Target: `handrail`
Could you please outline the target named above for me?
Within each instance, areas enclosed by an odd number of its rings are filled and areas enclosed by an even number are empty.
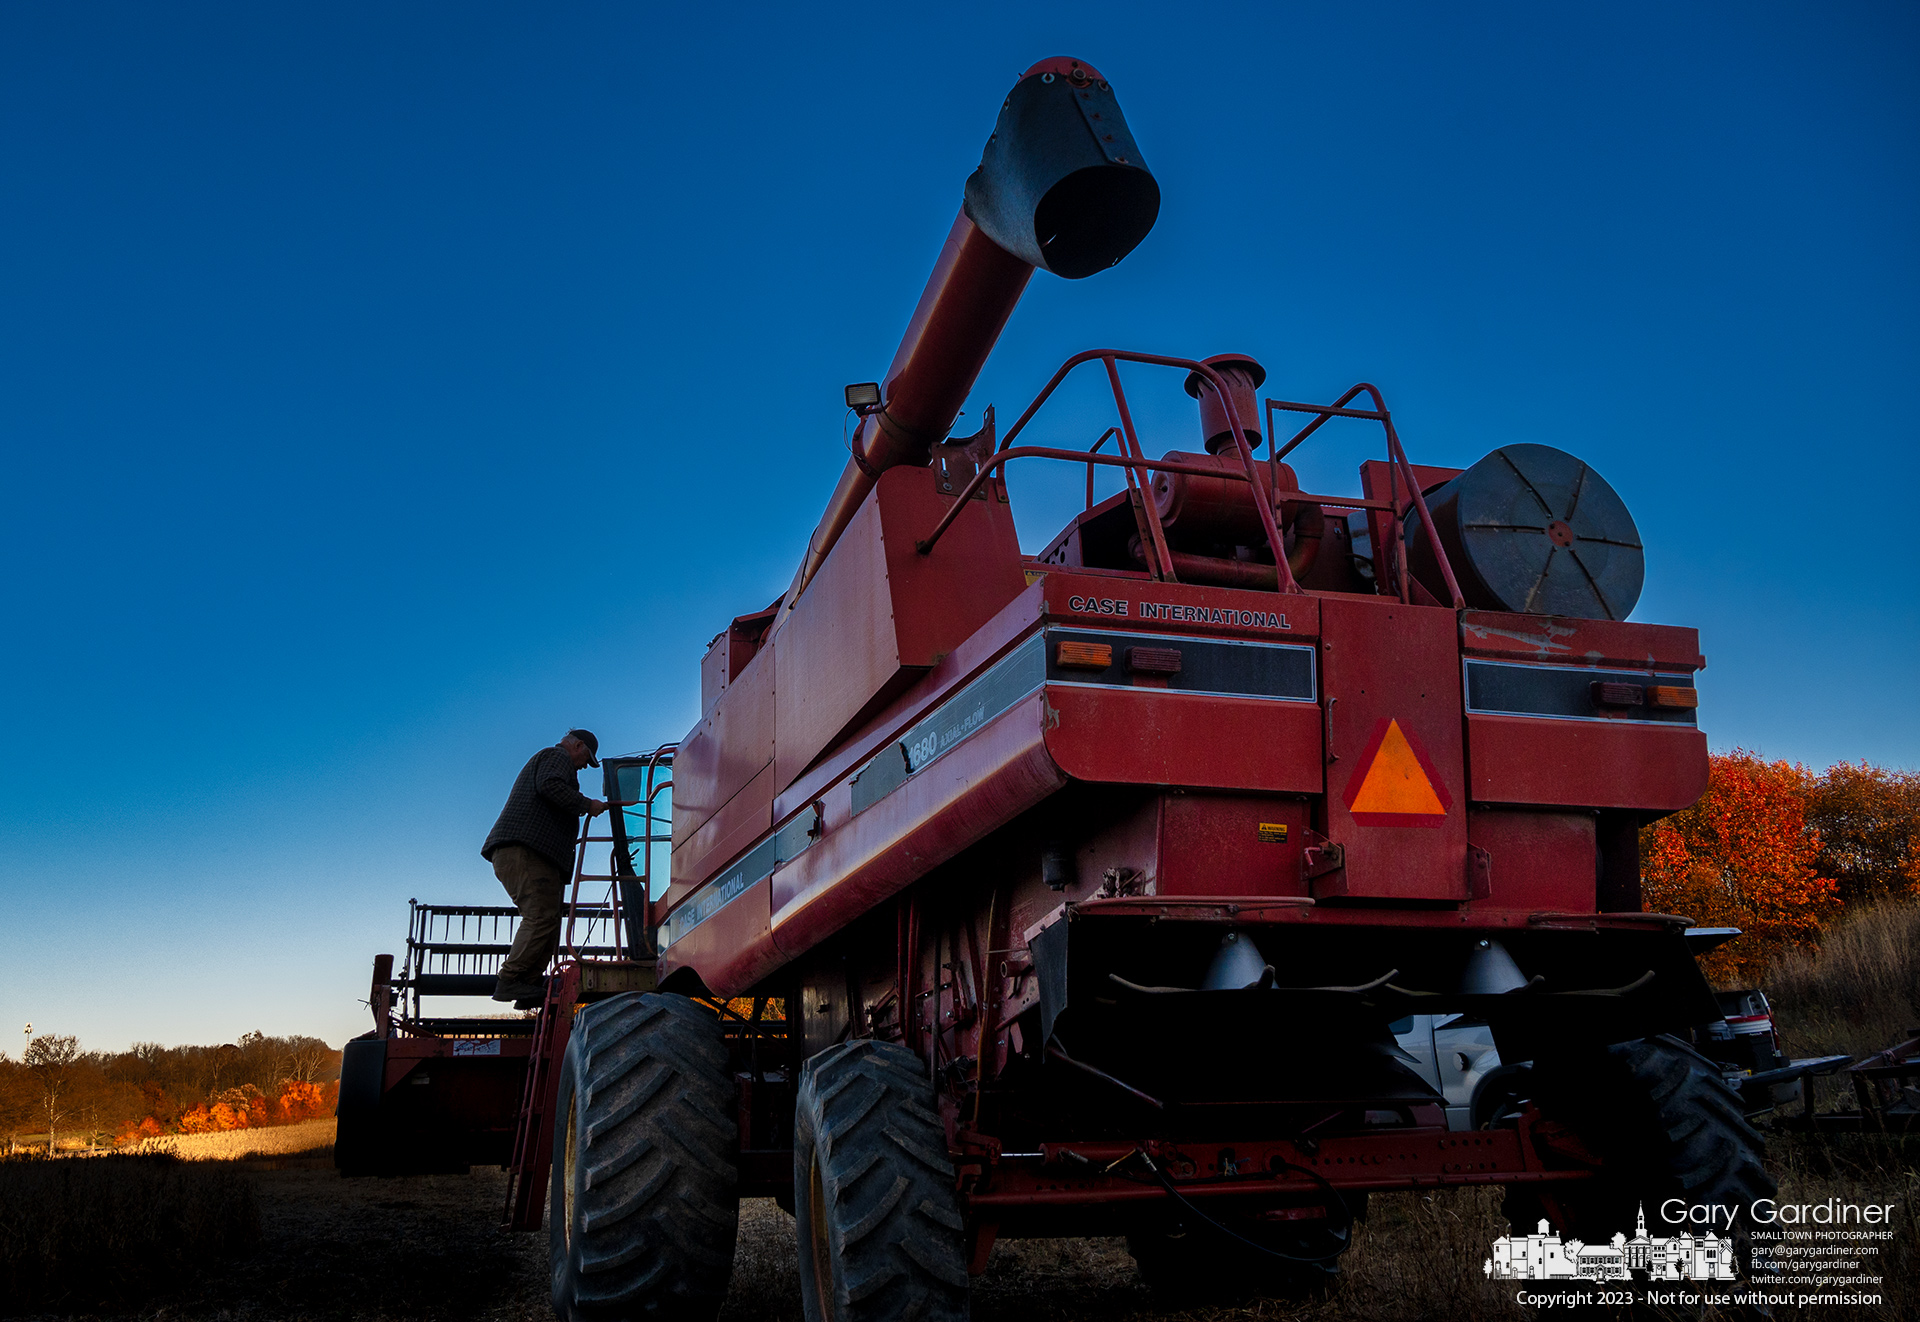
[[[1171,472],[1241,481],[1248,480],[1243,474],[1165,460],[1140,460],[1046,447],[1020,447],[998,452],[961,491],[954,503],[927,538],[916,541],[916,550],[923,554],[929,553],[940,537],[964,508],[964,504],[995,471],[1014,459],[1036,457],[1116,467],[1137,467],[1150,472]],[[1395,507],[1390,501],[1350,496],[1317,494],[1296,490],[1283,490],[1275,493],[1287,503],[1314,503],[1345,508],[1392,512]]]
[[[1252,484],[1256,510],[1277,564],[1277,589],[1284,593],[1302,593],[1286,562],[1284,543],[1266,488],[1254,479],[1254,460],[1235,404],[1223,380],[1211,366],[1197,360],[1112,349],[1092,349],[1072,356],[1063,364],[1007,432],[1000,445],[1001,452],[1010,449],[1015,438],[1067,376],[1080,365],[1097,360],[1104,364],[1136,466],[1145,463],[1117,372],[1117,363],[1123,361],[1145,365],[1171,367],[1197,374],[1212,385],[1222,400],[1248,482]],[[1176,582],[1157,511],[1148,501],[1146,511],[1158,564],[1155,574]],[[928,552],[937,535],[920,544],[922,555]],[[1205,475],[1219,476],[1218,469]]]
[[[1254,479],[1255,462],[1236,408],[1223,380],[1208,364],[1195,360],[1111,349],[1086,350],[1066,360],[1005,435],[993,461],[984,466],[928,537],[915,543],[920,554],[928,554],[987,475],[1003,466],[1015,439],[1069,373],[1082,364],[1098,360],[1104,364],[1120,418],[1128,454],[1115,465],[1127,469],[1130,492],[1138,481],[1152,548],[1150,568],[1155,577],[1177,582],[1157,508],[1149,498],[1144,473],[1157,468],[1144,458],[1116,368],[1120,361],[1171,367],[1197,374],[1212,385],[1223,402],[1246,477],[1252,489],[1263,532],[1276,557],[1278,590],[1288,593],[1302,592],[1286,563],[1284,541],[1266,488]],[[1104,460],[1092,451],[1082,454],[1028,447],[1020,457],[1042,454],[1092,464]],[[1204,476],[1221,477],[1221,470],[1175,467],[1160,471],[1185,471]]]
[[[1388,515],[1391,546],[1393,576],[1402,601],[1411,602],[1412,581],[1407,570],[1399,485],[1404,480],[1455,610],[1465,609],[1464,596],[1382,395],[1370,382],[1355,383],[1331,405],[1265,399],[1265,436],[1270,470],[1333,417],[1380,422],[1387,440],[1390,483],[1386,502],[1273,491],[1254,477],[1257,462],[1231,395],[1213,367],[1195,360],[1114,349],[1091,349],[1067,358],[1004,435],[990,460],[982,465],[927,536],[915,542],[918,554],[928,555],[980,487],[1015,458],[1043,457],[1087,464],[1087,509],[1092,507],[1093,469],[1098,465],[1123,468],[1129,493],[1139,492],[1150,548],[1144,546],[1153,578],[1178,581],[1146,473],[1168,472],[1247,481],[1276,566],[1276,588],[1284,594],[1304,591],[1292,574],[1274,505],[1309,503],[1356,509],[1380,509]],[[1209,382],[1220,396],[1242,465],[1242,474],[1144,457],[1116,367],[1121,361],[1183,369]],[[1085,453],[1048,447],[1015,447],[1015,440],[1069,374],[1080,365],[1097,360],[1104,365],[1120,417],[1121,455],[1110,457],[1097,453],[1117,429],[1110,427]],[[1275,446],[1275,410],[1315,415],[1283,446]],[[1364,392],[1376,406],[1372,410],[1346,407]]]
[[[1111,425],[1088,450],[1088,454],[1095,454],[1104,446],[1107,440],[1120,435],[1119,427]],[[1094,483],[1094,465],[1088,465],[1087,470],[1085,509],[1089,510],[1093,507]]]
[[[1276,462],[1302,443],[1331,417],[1342,417],[1381,422],[1386,436],[1393,480],[1390,484],[1391,518],[1396,577],[1402,601],[1410,601],[1410,583],[1405,562],[1405,551],[1397,488],[1398,479],[1406,482],[1413,504],[1421,516],[1423,527],[1456,611],[1466,608],[1463,596],[1433,520],[1380,391],[1369,382],[1360,382],[1349,388],[1330,406],[1269,399],[1264,402],[1269,441],[1274,436],[1273,415],[1276,409],[1317,415],[1280,449],[1271,452]],[[1348,409],[1344,406],[1364,391],[1376,404],[1373,410]]]

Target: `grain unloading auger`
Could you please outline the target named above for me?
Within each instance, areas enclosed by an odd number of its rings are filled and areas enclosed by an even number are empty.
[[[536,1174],[550,1181],[555,1304],[562,1317],[713,1316],[730,1270],[738,1198],[771,1195],[795,1211],[808,1318],[958,1318],[998,1235],[1123,1233],[1156,1288],[1199,1295],[1307,1289],[1328,1277],[1372,1191],[1505,1184],[1515,1220],[1545,1216],[1595,1243],[1626,1227],[1642,1198],[1743,1203],[1767,1189],[1754,1136],[1715,1069],[1670,1035],[1717,1013],[1678,917],[1641,911],[1636,831],[1697,798],[1707,774],[1693,679],[1703,664],[1695,630],[1626,622],[1641,587],[1641,543],[1623,503],[1591,467],[1544,444],[1507,444],[1464,471],[1410,464],[1379,391],[1362,383],[1327,405],[1264,398],[1257,361],[1093,350],[1068,360],[1006,432],[948,433],[1033,271],[1079,279],[1119,262],[1152,228],[1160,195],[1107,82],[1084,62],[1037,64],[1013,87],[896,357],[881,382],[847,391],[861,419],[851,458],[787,594],[721,631],[701,667],[702,719],[674,751],[670,884],[649,904],[615,886],[639,959],[565,960],[521,1071],[518,1225],[539,1224]],[[1449,1130],[1440,1095],[1406,1066],[1389,1026],[1409,1013],[1470,1015],[1491,1024],[1516,1099],[1484,1129]],[[1008,467],[1034,459],[1085,465],[1087,505],[1037,557],[1020,554],[1008,498]],[[1120,364],[1169,369],[1199,405],[1199,447],[1148,458],[1121,383]],[[1378,428],[1385,455],[1361,464],[1359,496],[1303,493],[1285,457],[1333,420]],[[1084,451],[1023,440],[1056,387],[1075,369],[1105,376],[1114,423]],[[1115,469],[1124,489],[1096,502],[1094,469]]]

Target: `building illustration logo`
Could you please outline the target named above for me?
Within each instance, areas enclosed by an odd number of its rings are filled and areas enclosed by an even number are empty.
[[[1586,1280],[1603,1282],[1646,1281],[1730,1281],[1735,1279],[1734,1247],[1731,1238],[1686,1232],[1670,1237],[1649,1237],[1642,1205],[1633,1239],[1617,1231],[1609,1243],[1589,1245],[1578,1239],[1563,1240],[1543,1218],[1534,1234],[1505,1236],[1495,1241],[1482,1270],[1495,1280]]]

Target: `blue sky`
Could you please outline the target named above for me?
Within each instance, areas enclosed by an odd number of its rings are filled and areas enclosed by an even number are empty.
[[[1920,31],[1912,5],[1214,6],[1202,24],[1166,6],[564,7],[421,5],[7,6],[0,23],[0,451],[5,460],[0,837],[0,1048],[28,1021],[106,1049],[134,1040],[223,1041],[251,1028],[343,1038],[361,1030],[369,958],[401,942],[408,896],[493,904],[501,895],[477,849],[521,760],[575,722],[622,750],[678,738],[697,716],[699,654],[718,627],[783,590],[842,463],[841,386],[884,370],[1008,86],[1036,58],[1079,54],[1110,76],[1165,197],[1158,228],[1122,267],[1080,283],[1036,277],[967,408],[1017,411],[1067,354],[1098,343],[1185,355],[1250,352],[1270,369],[1269,392],[1314,400],[1364,378],[1382,387],[1415,462],[1462,466],[1511,440],[1558,444],[1597,465],[1632,508],[1647,544],[1648,586],[1634,618],[1699,626],[1707,656],[1702,717],[1713,743],[1802,761],[1920,765],[1920,597],[1906,493],[1915,482]],[[1143,373],[1131,387],[1151,450],[1192,447],[1194,415],[1175,378]],[[1031,551],[1064,520],[1074,482],[1015,475],[1016,513]],[[1350,492],[1375,440],[1355,432],[1300,455],[1309,488]],[[1049,439],[1086,443],[1106,422],[1090,389],[1050,413]]]

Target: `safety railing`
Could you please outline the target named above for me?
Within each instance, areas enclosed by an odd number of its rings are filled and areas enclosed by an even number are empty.
[[[655,926],[652,915],[654,846],[671,841],[671,821],[659,814],[659,802],[672,788],[671,770],[678,744],[668,743],[645,755],[607,759],[605,782],[611,832],[610,874],[604,876],[584,874],[585,845],[602,839],[583,840],[579,855],[582,881],[603,880],[608,882],[610,900],[623,908],[627,947],[639,958],[650,958],[655,948]],[[640,832],[633,832],[627,810],[638,807]],[[638,894],[626,898],[621,894],[630,882]]]
[[[487,995],[518,933],[519,914],[515,906],[423,904],[410,898],[409,926],[400,976],[393,980],[395,1017],[411,1027],[424,1023],[422,997]],[[589,957],[611,957],[618,946],[618,906],[606,904],[580,903],[576,893],[563,914],[570,929],[579,931],[579,954]]]
[[[1404,482],[1455,609],[1464,609],[1464,598],[1430,512],[1378,388],[1364,381],[1349,388],[1331,406],[1270,399],[1264,401],[1270,462],[1277,464],[1331,419],[1338,417],[1380,422],[1387,442],[1390,481],[1387,505],[1390,548],[1386,548],[1391,559],[1394,580],[1403,601],[1410,601],[1413,584],[1407,571],[1400,484]],[[1273,446],[1275,414],[1279,411],[1312,414],[1313,418],[1282,446]],[[1375,406],[1373,410],[1350,409],[1345,406],[1362,393],[1369,394]],[[1328,503],[1319,497],[1306,497]]]
[[[1388,528],[1383,544],[1391,567],[1394,586],[1402,601],[1413,601],[1414,586],[1406,570],[1401,483],[1409,493],[1456,610],[1465,604],[1419,487],[1378,390],[1365,382],[1352,387],[1333,406],[1266,400],[1267,483],[1255,481],[1257,460],[1226,384],[1209,365],[1195,360],[1117,350],[1088,350],[1069,358],[1029,405],[917,548],[922,555],[930,553],[982,486],[1016,459],[1043,458],[1087,465],[1087,501],[1091,508],[1095,467],[1122,468],[1131,499],[1136,492],[1146,532],[1142,548],[1150,577],[1160,581],[1179,581],[1151,489],[1150,473],[1173,473],[1246,482],[1274,558],[1276,586],[1281,593],[1303,593],[1289,566],[1275,505],[1309,504],[1380,512]],[[1242,471],[1145,458],[1117,368],[1119,362],[1170,367],[1196,374],[1213,386],[1226,410]],[[1385,430],[1391,479],[1387,500],[1333,496],[1278,489],[1279,461],[1327,421],[1337,417],[1379,421]],[[1097,360],[1104,366],[1119,418],[1086,452],[1013,443],[1073,369]],[[1315,418],[1279,450],[1272,444],[1275,411],[1310,413]],[[1346,408],[1363,391],[1373,398],[1375,410]],[[1118,437],[1121,453],[1111,456],[1098,453],[1108,439]]]

